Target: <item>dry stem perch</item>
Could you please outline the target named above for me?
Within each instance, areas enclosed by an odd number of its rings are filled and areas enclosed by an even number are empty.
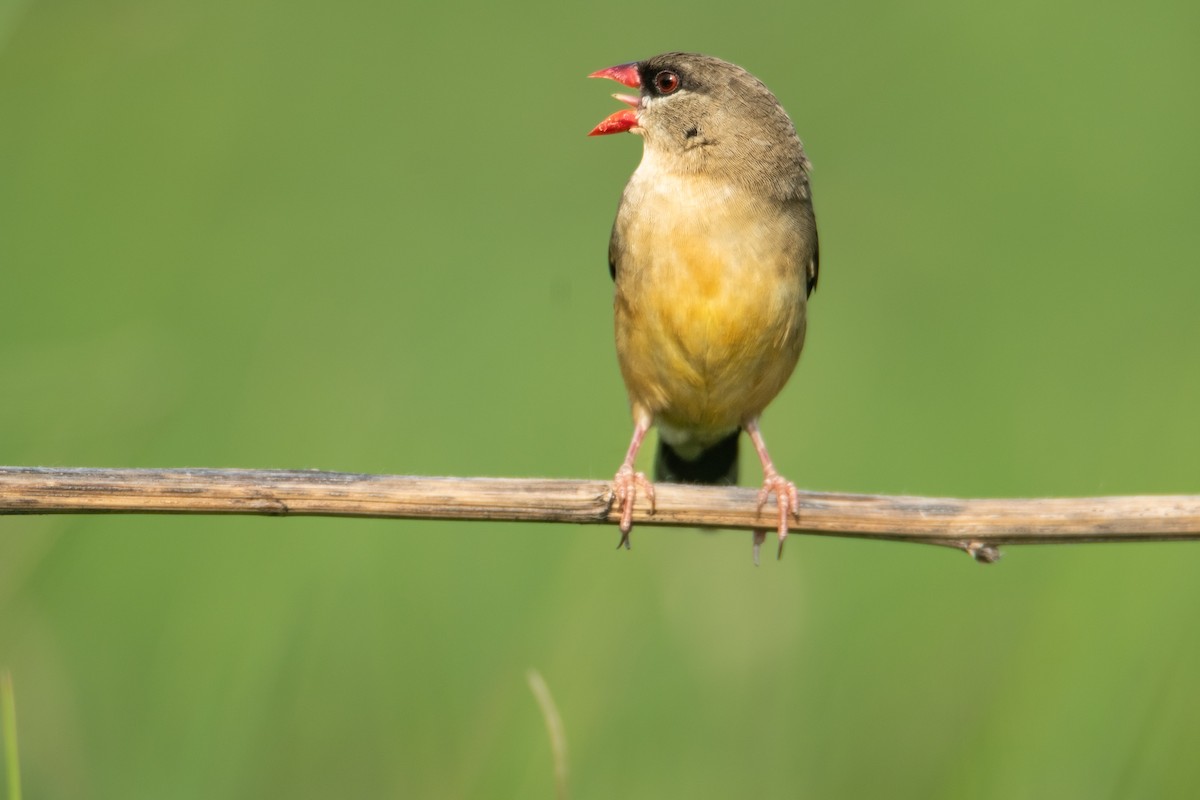
[[[0,515],[62,513],[166,513],[349,516],[386,518],[519,521],[617,524],[620,509],[614,509],[607,481],[416,477],[312,471],[217,469],[119,469],[0,467]],[[800,529],[814,534],[907,541],[957,547],[984,561],[994,560],[1001,544],[1187,540],[1200,539],[1200,495],[1027,499],[962,499],[800,492]],[[755,489],[662,484],[658,487],[656,513],[640,505],[634,515],[635,524],[752,529],[773,526],[773,508],[757,511]]]

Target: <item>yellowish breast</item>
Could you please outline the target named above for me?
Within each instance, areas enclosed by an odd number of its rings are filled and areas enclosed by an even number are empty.
[[[742,190],[693,178],[659,174],[635,176],[627,189],[617,221],[618,261],[616,312],[618,356],[632,404],[673,427],[700,430],[728,430],[762,411],[790,377],[804,340],[805,302],[802,231],[784,206],[755,200]]]

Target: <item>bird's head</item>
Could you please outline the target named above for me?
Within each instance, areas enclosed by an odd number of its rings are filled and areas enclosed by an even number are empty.
[[[774,101],[765,87],[740,67],[711,57],[688,53],[667,53],[639,62],[623,64],[597,71],[588,77],[609,78],[638,91],[639,95],[617,94],[615,98],[633,107],[616,112],[594,128],[589,135],[601,135],[628,131],[643,135],[656,145],[696,146],[691,140],[708,138],[708,130],[731,112],[730,104],[741,105],[739,95],[755,97],[755,90]]]
[[[758,172],[764,167],[785,172],[795,170],[806,171],[807,164],[790,118],[764,84],[740,66],[702,54],[672,52],[641,61],[622,64],[593,72],[589,77],[609,78],[638,91],[638,95],[618,94],[613,96],[630,106],[607,117],[588,134],[597,135],[631,132],[644,137],[647,149],[671,157],[679,169],[739,172],[744,176]]]

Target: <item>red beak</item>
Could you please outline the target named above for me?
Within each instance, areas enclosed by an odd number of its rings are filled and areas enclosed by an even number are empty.
[[[635,110],[624,109],[611,115],[602,121],[590,132],[589,136],[612,134],[628,131],[636,127],[638,122]],[[588,77],[611,79],[631,88],[640,89],[641,84],[636,61],[611,67],[591,73]],[[617,99],[637,108],[639,104],[639,98],[631,95],[615,94]]]

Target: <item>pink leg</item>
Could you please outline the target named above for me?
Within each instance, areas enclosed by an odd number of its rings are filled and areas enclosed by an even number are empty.
[[[632,526],[633,508],[638,487],[643,490],[651,505],[651,513],[654,512],[655,497],[653,486],[645,474],[634,470],[634,464],[637,454],[652,422],[648,417],[639,416],[636,421],[633,436],[624,461],[615,475],[613,489],[614,499],[621,507],[620,529],[622,536],[618,547],[630,548],[629,534]]]
[[[743,427],[751,438],[761,462],[764,475],[764,482],[758,496],[758,510],[762,509],[772,492],[776,494],[778,511],[778,527],[779,547],[778,556],[781,557],[783,546],[787,536],[789,514],[799,517],[799,503],[798,492],[794,484],[782,477],[776,470],[767,450],[756,418],[746,422]],[[755,531],[755,548],[756,564],[758,547],[764,537]]]

